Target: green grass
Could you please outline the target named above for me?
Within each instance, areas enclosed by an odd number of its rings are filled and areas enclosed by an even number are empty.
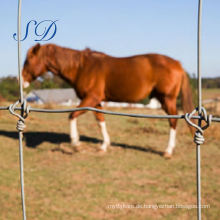
[[[178,128],[177,145],[173,159],[165,160],[161,155],[167,145],[169,129],[167,120],[144,119],[110,116],[106,116],[107,126],[111,137],[112,145],[106,154],[100,154],[98,151],[101,139],[99,129],[92,113],[88,113],[80,117],[78,121],[80,135],[83,140],[79,152],[73,152],[68,142],[69,125],[66,114],[47,114],[31,113],[26,121],[27,128],[24,137],[24,169],[27,215],[27,219],[36,220],[40,219],[47,220],[52,219],[67,220],[84,219],[114,219],[129,220],[138,219],[142,220],[151,219],[196,219],[196,209],[158,208],[133,209],[129,208],[117,209],[109,208],[108,205],[121,204],[134,205],[138,204],[153,205],[173,205],[177,204],[188,205],[196,204],[196,164],[195,145],[184,121],[178,121]],[[0,160],[0,219],[6,220],[22,219],[19,177],[19,159],[17,133],[15,127],[17,119],[3,111],[0,116],[0,143],[1,147]],[[219,219],[219,208],[220,204],[219,181],[220,168],[219,153],[219,144],[220,136],[218,132],[219,124],[214,124],[205,132],[206,142],[201,148],[202,178],[202,203],[210,205],[209,209],[202,209],[202,219]],[[131,109],[112,109],[117,111],[152,114],[162,114],[162,111],[155,111]]]

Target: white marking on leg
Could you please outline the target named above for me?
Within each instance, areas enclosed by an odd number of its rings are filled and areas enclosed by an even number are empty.
[[[80,144],[79,139],[79,137],[77,127],[77,119],[75,118],[71,120],[70,121],[70,132],[71,144],[74,146],[76,146]]]
[[[107,130],[105,121],[101,121],[103,122],[99,122],[100,128],[101,128],[101,132],[103,136],[103,145],[102,143],[101,148],[103,151],[107,151],[108,144],[109,146],[110,144],[110,138],[108,133]]]
[[[170,154],[170,156],[173,152],[174,147],[175,149],[176,134],[176,129],[171,128],[170,130],[170,134],[169,139],[168,146],[166,150],[166,152]]]

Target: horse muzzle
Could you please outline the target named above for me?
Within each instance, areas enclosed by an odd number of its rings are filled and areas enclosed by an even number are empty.
[[[24,80],[23,85],[24,88],[28,88],[30,85],[30,83],[26,81],[25,82]]]

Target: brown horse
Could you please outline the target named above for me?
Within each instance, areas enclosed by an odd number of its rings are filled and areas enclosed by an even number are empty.
[[[176,100],[181,89],[182,96],[182,103],[184,112],[191,112],[193,108],[191,92],[187,76],[179,62],[167,56],[156,54],[147,54],[121,58],[113,57],[97,51],[92,51],[88,49],[80,51],[62,47],[52,44],[48,44],[42,45],[38,44],[29,49],[24,65],[23,70],[24,87],[28,87],[29,83],[46,72],[49,71],[59,76],[71,84],[74,88],[78,96],[82,101],[78,107],[90,107],[101,108],[100,101],[133,102],[137,102],[145,98],[150,95],[150,97],[155,97],[160,101],[165,112],[172,115],[177,114]],[[77,130],[76,118],[86,111],[78,111],[70,114],[70,132],[71,142],[74,146],[79,144],[79,136]],[[170,136],[167,148],[164,155],[167,157],[171,157],[175,144],[177,119],[169,119],[170,128]],[[103,114],[95,112],[96,118],[99,122],[104,140],[101,148],[104,152],[110,144],[110,139],[106,127]]]

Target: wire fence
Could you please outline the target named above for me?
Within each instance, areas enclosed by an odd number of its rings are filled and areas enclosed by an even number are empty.
[[[90,107],[75,108],[69,109],[47,109],[33,108],[28,106],[23,94],[23,82],[21,70],[21,8],[21,4],[22,0],[18,0],[17,32],[18,39],[17,43],[18,51],[18,71],[20,90],[20,100],[9,106],[0,107],[0,110],[7,110],[19,119],[17,123],[17,128],[19,135],[19,150],[20,172],[21,196],[22,207],[23,215],[23,220],[26,220],[26,213],[25,200],[24,185],[23,162],[23,147],[22,143],[23,131],[25,127],[25,120],[30,112],[51,113],[63,113],[79,111],[85,110],[89,111],[93,111],[111,115],[142,118],[167,119],[173,118],[176,119],[184,119],[190,125],[196,128],[197,130],[195,134],[194,141],[196,144],[196,156],[197,190],[197,219],[201,220],[201,182],[200,159],[200,147],[204,142],[203,131],[208,128],[211,122],[220,122],[220,118],[216,117],[212,117],[212,115],[207,115],[206,111],[204,107],[202,107],[202,88],[200,67],[201,65],[200,59],[201,55],[201,43],[200,45],[201,39],[202,0],[198,0],[198,18],[197,41],[197,60],[198,100],[198,107],[190,113],[186,113],[185,115],[154,115],[136,114],[132,114],[102,110]],[[192,123],[190,119],[194,119],[198,120],[198,125]],[[205,126],[202,127],[202,121],[206,122]],[[20,111],[20,114],[16,113],[16,111]]]

